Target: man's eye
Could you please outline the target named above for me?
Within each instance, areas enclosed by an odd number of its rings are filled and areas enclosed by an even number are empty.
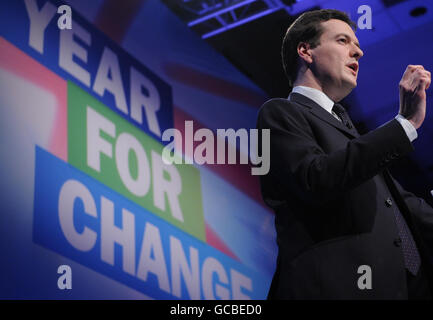
[[[339,39],[338,41],[346,43],[346,39],[344,38]]]

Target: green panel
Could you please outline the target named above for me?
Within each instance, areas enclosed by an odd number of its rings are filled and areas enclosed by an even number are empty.
[[[192,165],[182,164],[172,164],[179,174],[181,182],[181,191],[177,197],[182,214],[183,222],[173,216],[171,207],[167,194],[164,195],[165,209],[161,210],[154,204],[154,182],[151,151],[156,152],[160,160],[164,146],[118,115],[96,99],[68,80],[68,159],[69,163],[131,200],[184,231],[205,242],[205,230],[201,191],[200,176],[199,170]],[[146,155],[150,168],[150,187],[145,195],[139,196],[131,192],[123,182],[116,165],[116,139],[123,133],[131,134],[140,143]],[[100,171],[98,171],[88,164],[87,155],[87,108],[90,108],[115,126],[115,137],[111,136],[103,130],[99,130],[99,138],[104,140],[111,145],[112,157],[100,152],[99,156]],[[139,165],[136,153],[130,149],[129,153],[129,171],[132,179],[137,179]],[[162,177],[168,181],[172,181],[169,173],[164,171]]]

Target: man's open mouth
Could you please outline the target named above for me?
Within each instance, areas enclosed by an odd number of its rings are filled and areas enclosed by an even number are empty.
[[[356,74],[358,70],[358,65],[357,63],[353,63],[346,66],[349,68]]]

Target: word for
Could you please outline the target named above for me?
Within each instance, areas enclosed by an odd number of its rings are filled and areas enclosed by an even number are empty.
[[[119,134],[115,123],[101,114],[87,106],[87,165],[99,173],[101,170],[101,155],[110,158],[114,158],[117,170],[121,180],[130,193],[138,197],[142,197],[148,194],[152,183],[153,202],[155,206],[164,211],[167,197],[172,216],[179,221],[184,222],[184,216],[179,201],[179,197],[182,191],[182,184],[181,177],[176,167],[164,165],[160,155],[154,151],[151,151],[151,156],[146,155],[145,149],[143,145],[134,135],[124,132]],[[129,156],[132,151],[137,160],[137,177],[132,176],[130,168]],[[111,140],[107,139],[100,135],[101,131]],[[110,142],[114,139],[114,143]]]

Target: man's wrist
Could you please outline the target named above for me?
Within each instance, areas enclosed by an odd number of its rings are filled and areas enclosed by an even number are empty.
[[[407,136],[411,142],[417,138],[418,136],[415,126],[408,120],[403,116],[401,114],[397,114],[397,115],[395,118],[402,126]]]

